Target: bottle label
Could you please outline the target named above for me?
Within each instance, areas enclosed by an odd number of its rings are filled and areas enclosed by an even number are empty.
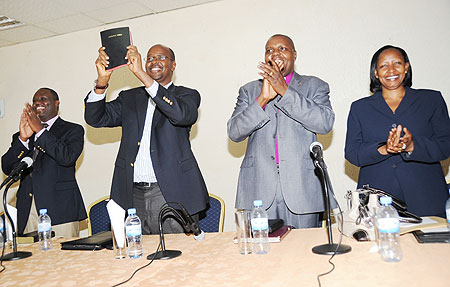
[[[126,226],[126,235],[129,236],[138,236],[142,234],[141,227],[141,225],[132,225],[130,226]]]
[[[38,232],[43,232],[50,231],[51,229],[51,223],[45,222],[40,222],[42,223],[38,223]]]
[[[267,230],[268,228],[268,219],[266,218],[254,218],[250,220],[252,221],[251,222],[252,230]]]
[[[400,230],[399,218],[381,218],[377,220],[378,230],[379,232],[384,233],[398,233]]]

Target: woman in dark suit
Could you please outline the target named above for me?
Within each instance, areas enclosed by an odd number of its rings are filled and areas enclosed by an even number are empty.
[[[368,184],[372,187],[383,190],[405,201],[408,207],[408,211],[420,216],[438,216],[445,217],[445,203],[449,195],[440,161],[445,160],[450,156],[450,121],[446,104],[440,92],[431,90],[419,89],[412,89],[412,71],[411,64],[405,51],[399,47],[389,46],[384,46],[376,52],[372,58],[370,73],[370,89],[373,95],[356,101],[352,103],[348,119],[345,152],[346,159],[356,166],[361,167],[358,182],[358,188]]]

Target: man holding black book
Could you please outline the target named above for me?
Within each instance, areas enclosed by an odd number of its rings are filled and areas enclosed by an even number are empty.
[[[109,59],[104,47],[100,47],[96,65],[98,77],[94,89],[86,96],[85,121],[93,127],[122,127],[122,137],[118,154],[116,159],[111,191],[111,199],[125,209],[135,207],[142,222],[143,235],[159,233],[158,218],[160,208],[167,202],[177,202],[183,204],[191,215],[198,221],[198,214],[207,208],[209,198],[204,180],[190,146],[189,136],[191,127],[197,120],[200,95],[196,90],[180,86],[175,86],[172,82],[172,76],[176,66],[175,53],[169,48],[159,44],[149,48],[143,69],[140,54],[136,46],[130,45],[126,55],[130,71],[141,81],[144,86],[120,92],[119,96],[114,101],[106,102],[105,97],[112,70],[108,70]],[[169,218],[164,221],[164,233],[182,233],[185,229],[176,221]]]

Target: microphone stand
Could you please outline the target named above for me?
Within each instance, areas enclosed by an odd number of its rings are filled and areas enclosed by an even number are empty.
[[[13,252],[7,254],[0,258],[1,261],[8,261],[21,259],[26,258],[32,255],[32,253],[31,252],[23,251],[17,251],[17,245],[16,232],[15,228],[14,223],[8,211],[6,197],[7,199],[7,192],[11,185],[20,179],[20,173],[19,173],[11,179],[9,183],[6,185],[3,196],[3,205],[5,214],[9,220],[11,224],[12,232]],[[6,180],[5,182],[3,182],[0,188],[4,185],[5,185]],[[6,224],[6,219],[5,222]]]
[[[332,189],[331,182],[326,168],[322,167],[324,163],[321,157],[319,162],[318,158],[314,159],[314,164],[321,172],[322,176],[321,178],[322,182],[322,186],[324,190],[324,197],[327,218],[327,222],[328,242],[327,244],[320,245],[313,247],[312,252],[318,254],[330,255],[337,254],[343,254],[351,251],[351,247],[347,245],[341,244],[334,244],[333,242],[331,226],[331,221],[330,194],[329,196],[330,191],[334,193]]]
[[[149,255],[147,257],[148,260],[165,260],[174,258],[179,256],[183,253],[182,252],[178,250],[166,250],[165,248],[165,244],[163,228],[163,219],[164,214],[169,212],[171,211],[174,215],[180,219],[185,227],[189,227],[188,226],[183,217],[173,208],[169,206],[166,206],[160,209],[158,219],[160,235],[160,239],[161,251],[156,252]]]

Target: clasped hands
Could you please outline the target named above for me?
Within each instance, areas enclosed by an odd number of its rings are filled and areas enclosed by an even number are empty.
[[[43,126],[39,117],[34,108],[28,103],[26,103],[22,113],[21,115],[19,127],[19,136],[21,140],[25,142],[26,141],[35,133],[37,133],[43,129]]]
[[[274,98],[279,94],[279,95],[283,96],[286,91],[288,87],[284,78],[279,68],[276,64],[272,65],[268,63],[260,62],[257,67],[260,69],[259,75],[263,77],[263,86],[260,94],[257,100],[261,106],[261,107],[265,106],[268,102]]]
[[[394,154],[402,152],[412,152],[414,149],[414,144],[411,132],[405,127],[403,129],[401,125],[399,125],[395,128],[392,128],[389,132],[388,138],[385,145],[379,148],[379,152],[386,155],[387,153]],[[404,134],[403,137],[401,136],[402,130]]]

